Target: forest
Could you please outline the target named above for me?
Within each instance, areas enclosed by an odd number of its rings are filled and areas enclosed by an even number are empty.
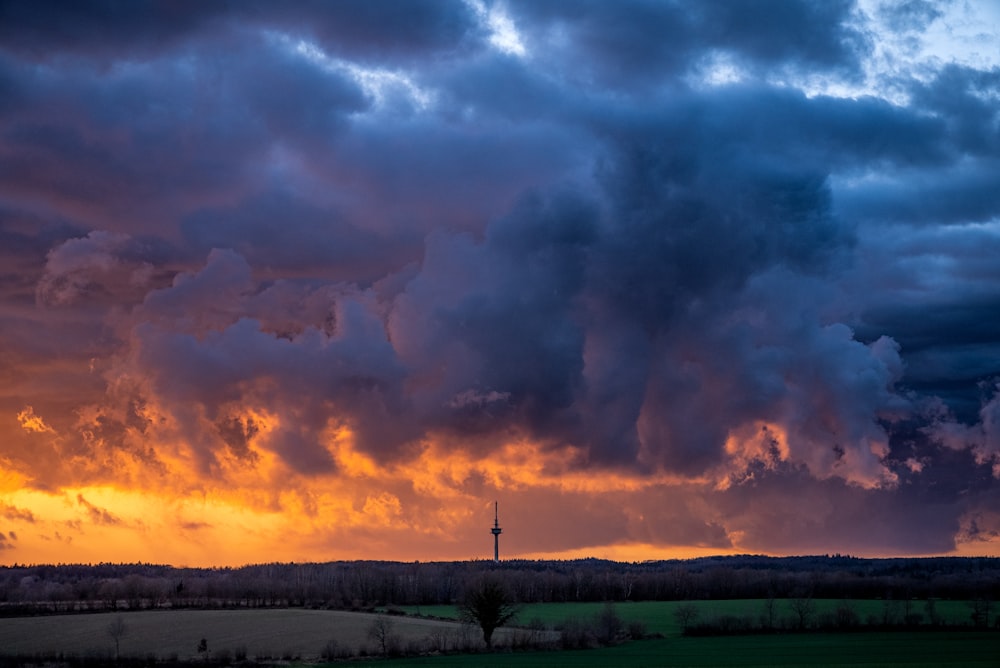
[[[459,598],[469,582],[487,572],[500,575],[516,600],[522,603],[560,602],[721,600],[811,597],[830,599],[887,599],[1000,600],[1000,557],[946,557],[869,559],[838,555],[783,557],[745,555],[641,562],[618,562],[596,559],[552,561],[531,560],[438,562],[344,561],[321,563],[264,563],[232,568],[194,568],[138,563],[19,565],[0,567],[0,616],[19,616],[36,614],[160,608],[235,608],[288,607],[348,610],[451,604]]]

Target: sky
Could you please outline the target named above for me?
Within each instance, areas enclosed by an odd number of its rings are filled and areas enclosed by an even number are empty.
[[[18,2],[0,0],[0,563],[152,562],[194,566],[350,559],[447,560],[491,558],[494,501],[499,503],[502,558],[597,557],[629,561],[721,554],[1000,555],[1000,6],[990,0],[657,0],[452,0]]]

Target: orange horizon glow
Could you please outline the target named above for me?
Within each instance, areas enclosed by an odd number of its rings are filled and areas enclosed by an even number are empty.
[[[198,473],[188,447],[177,443],[159,444],[161,472],[154,476],[137,461],[113,452],[106,453],[117,478],[44,489],[10,462],[0,462],[0,507],[8,549],[0,550],[0,564],[139,562],[198,567],[231,567],[264,562],[321,562],[341,560],[454,561],[490,558],[492,541],[488,531],[494,498],[501,500],[501,559],[565,560],[591,557],[628,562],[743,554],[776,554],[743,544],[739,531],[729,531],[730,546],[657,542],[625,535],[610,541],[594,541],[579,522],[563,522],[557,513],[547,526],[537,526],[536,508],[563,503],[620,504],[628,523],[642,526],[646,520],[631,502],[651,493],[687,498],[701,491],[727,488],[726,475],[689,479],[673,475],[642,475],[620,471],[593,472],[578,466],[576,451],[515,439],[485,454],[448,449],[443,442],[427,441],[410,457],[385,466],[356,448],[351,430],[332,424],[325,434],[325,445],[338,466],[335,472],[310,477],[291,471],[271,450],[254,445],[252,463],[223,457],[214,475]],[[755,425],[741,442],[735,434],[725,445],[731,460],[740,466],[771,448],[780,461],[789,458],[785,434],[776,425],[767,425],[768,444],[759,435],[762,429]],[[24,432],[33,438],[57,438],[42,417],[28,412],[18,416]],[[952,555],[975,556],[1000,553],[1000,538],[989,542],[959,542]],[[277,425],[277,418],[257,411],[260,444]],[[864,557],[899,556],[894,554],[866,553]]]

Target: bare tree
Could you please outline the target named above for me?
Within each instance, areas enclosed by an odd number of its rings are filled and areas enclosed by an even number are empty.
[[[687,631],[697,618],[699,614],[699,609],[694,603],[685,603],[677,607],[674,612],[674,618],[681,627],[682,631]]]
[[[776,600],[773,592],[769,591],[767,598],[764,599],[761,620],[762,627],[769,630],[774,629],[774,625],[776,609]]]
[[[623,623],[613,603],[611,602],[606,602],[601,611],[596,617],[595,624],[599,641],[604,644],[610,644],[614,642],[622,631],[623,627]]]
[[[789,605],[796,616],[797,628],[801,630],[807,627],[815,610],[815,603],[810,594],[801,594],[790,599]]]
[[[107,630],[108,635],[112,638],[115,644],[116,657],[116,661],[118,661],[120,657],[120,642],[122,638],[127,632],[127,626],[123,618],[119,615],[108,625]]]
[[[975,627],[980,628],[988,628],[992,605],[992,601],[986,597],[979,597],[969,603],[972,611],[970,616]]]
[[[930,624],[934,625],[938,625],[941,621],[936,609],[936,602],[934,598],[928,598],[925,603],[925,608]]]
[[[478,624],[482,631],[484,641],[488,649],[492,649],[492,637],[495,629],[512,620],[518,612],[518,608],[511,593],[500,579],[492,576],[487,576],[476,581],[467,589],[459,606],[460,616],[465,621]]]
[[[383,615],[378,615],[368,629],[368,637],[376,642],[383,656],[388,656],[390,652],[396,646],[396,639],[394,633],[394,625],[391,619]]]
[[[860,624],[860,618],[855,608],[850,601],[845,600],[840,602],[837,606],[834,614],[835,622],[838,628],[844,629],[855,628]]]
[[[891,592],[887,592],[883,599],[882,622],[883,626],[891,626],[899,622],[900,601],[893,599]]]

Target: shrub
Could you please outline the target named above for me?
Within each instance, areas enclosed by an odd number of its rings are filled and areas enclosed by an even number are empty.
[[[630,639],[635,640],[639,640],[645,638],[648,632],[644,622],[637,620],[630,621],[627,626],[627,634]]]
[[[427,635],[427,643],[431,651],[444,653],[449,650],[449,634],[446,627],[433,628]]]
[[[607,645],[615,642],[622,630],[623,625],[622,621],[617,612],[613,603],[607,602],[595,619],[595,635],[600,643]]]
[[[568,619],[561,625],[560,632],[560,644],[563,649],[581,649],[593,647],[596,643],[593,634],[592,629],[587,625],[576,619]]]
[[[675,609],[674,614],[675,619],[681,627],[682,631],[687,631],[694,623],[697,619],[699,614],[699,610],[697,606],[691,603],[687,603],[679,606]]]
[[[338,643],[335,639],[329,639],[320,653],[321,658],[328,661],[331,661],[336,659],[340,650]]]

